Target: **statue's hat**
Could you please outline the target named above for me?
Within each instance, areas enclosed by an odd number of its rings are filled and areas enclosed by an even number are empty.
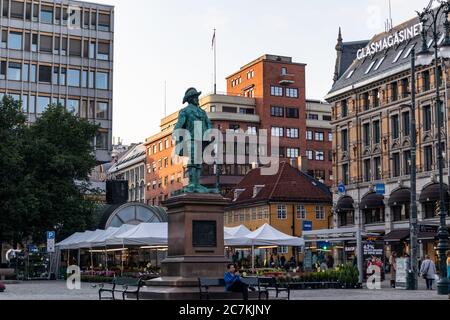
[[[199,92],[194,88],[189,88],[186,92],[185,96],[183,100],[183,104],[187,102],[190,98],[195,97],[199,97],[202,93],[203,92]]]

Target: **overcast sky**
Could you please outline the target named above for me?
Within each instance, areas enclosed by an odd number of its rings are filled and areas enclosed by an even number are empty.
[[[316,1],[304,0],[191,0],[93,0],[97,2],[114,5],[116,18],[115,22],[114,127],[113,135],[122,139],[125,143],[142,142],[148,137],[158,132],[160,120],[164,115],[164,82],[167,81],[167,114],[171,113],[181,108],[183,96],[187,88],[193,86],[206,93],[213,92],[213,52],[211,48],[213,29],[217,27],[218,73],[218,92],[226,92],[225,78],[245,64],[266,53],[293,57],[294,61],[307,64],[306,82],[307,98],[322,99],[331,87],[335,60],[335,49],[338,27],[342,27],[344,41],[370,39],[374,34],[384,31],[384,21],[389,17],[388,0],[347,0],[343,1],[329,0]],[[416,11],[428,5],[429,0],[392,0],[394,26],[413,17]]]

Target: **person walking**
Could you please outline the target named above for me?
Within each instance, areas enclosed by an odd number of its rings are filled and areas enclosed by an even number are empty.
[[[433,283],[435,279],[436,275],[436,268],[435,264],[431,259],[429,255],[426,255],[425,259],[422,264],[420,272],[423,278],[426,280],[427,290],[433,290]]]
[[[447,276],[450,280],[450,251],[447,251]]]
[[[395,252],[393,252],[391,256],[389,261],[391,273],[391,288],[395,288],[396,286],[396,281],[397,263],[397,253]]]

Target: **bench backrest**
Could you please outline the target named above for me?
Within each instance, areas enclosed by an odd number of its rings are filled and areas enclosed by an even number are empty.
[[[259,286],[260,280],[259,282],[259,278],[255,277],[245,277],[241,278],[241,281],[246,284],[253,287]]]
[[[115,284],[118,285],[134,286],[139,287],[141,286],[142,282],[141,278],[134,278],[120,277],[116,277],[114,281]]]
[[[277,278],[258,278],[260,285],[263,286],[275,287],[279,284],[278,283],[276,279]]]
[[[213,279],[203,278],[199,278],[199,283],[200,287],[220,287],[225,286],[225,283],[224,279]]]

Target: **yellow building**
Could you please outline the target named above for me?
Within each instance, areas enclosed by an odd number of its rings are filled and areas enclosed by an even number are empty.
[[[224,218],[226,227],[235,227],[243,224],[252,231],[267,223],[285,234],[301,237],[304,230],[332,229],[332,196],[328,188],[324,185],[298,170],[286,162],[282,162],[277,174],[268,176],[262,175],[260,168],[252,170],[232,191],[228,196],[232,200],[232,204],[227,208]],[[278,248],[277,253],[285,256],[288,261],[296,252],[291,248]]]

